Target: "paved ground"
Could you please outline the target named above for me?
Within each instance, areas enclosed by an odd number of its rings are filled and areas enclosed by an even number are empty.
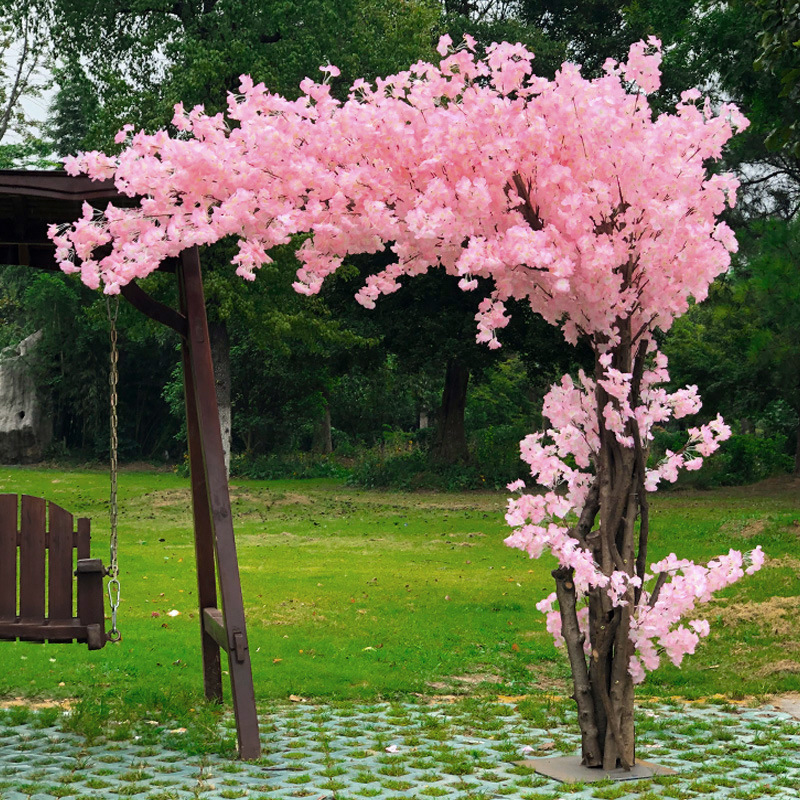
[[[542,777],[514,762],[528,758],[574,752],[578,740],[572,710],[489,700],[451,704],[393,704],[329,706],[297,705],[284,707],[262,717],[264,756],[259,763],[246,764],[214,756],[187,756],[184,732],[154,726],[130,738],[87,741],[80,735],[63,731],[63,719],[42,713],[0,712],[0,800],[115,797],[128,796],[146,800],[242,798],[446,798],[450,800],[510,797],[525,800],[654,800],[658,798],[715,798],[797,800],[800,796],[800,721],[775,707],[751,708],[722,705],[649,705],[640,709],[638,721],[638,756],[674,768],[679,774],[646,780],[567,786]]]

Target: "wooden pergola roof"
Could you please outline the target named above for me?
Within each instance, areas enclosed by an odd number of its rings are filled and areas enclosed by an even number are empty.
[[[58,269],[54,259],[54,246],[47,236],[47,225],[72,222],[81,216],[84,200],[101,207],[111,200],[116,204],[131,204],[131,199],[118,193],[112,181],[93,181],[84,176],[71,176],[62,171],[18,170],[0,170],[0,263],[24,265],[53,270]]]

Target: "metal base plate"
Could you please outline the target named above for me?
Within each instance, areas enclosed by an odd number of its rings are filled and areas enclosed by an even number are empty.
[[[650,778],[656,775],[669,775],[676,774],[675,770],[649,762],[638,760],[630,770],[625,770],[621,768],[610,770],[586,767],[581,764],[581,757],[576,755],[532,759],[516,762],[518,765],[533,769],[538,773],[564,783],[591,783],[609,779],[613,781],[636,780]]]

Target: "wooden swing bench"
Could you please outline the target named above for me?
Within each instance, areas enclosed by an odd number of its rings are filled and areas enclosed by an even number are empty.
[[[79,518],[74,526],[73,515],[57,505],[42,498],[3,493],[0,497],[0,640],[64,643],[74,641],[87,643],[90,650],[103,649],[107,639],[104,629],[103,580],[105,572],[101,559],[90,558],[90,519]]]

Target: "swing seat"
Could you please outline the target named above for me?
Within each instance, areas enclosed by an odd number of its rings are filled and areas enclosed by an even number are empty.
[[[101,559],[90,559],[90,520],[80,517],[74,526],[72,515],[57,505],[42,498],[0,493],[0,640],[64,643],[75,641],[87,643],[90,650],[102,649],[106,642],[104,627],[103,579],[105,572]]]

